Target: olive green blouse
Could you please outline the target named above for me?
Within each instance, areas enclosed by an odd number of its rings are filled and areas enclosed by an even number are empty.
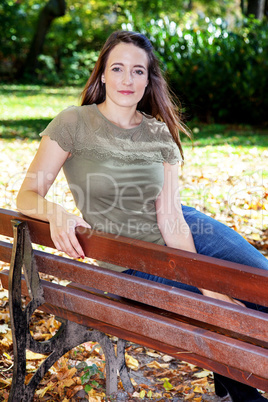
[[[164,245],[164,241],[157,224],[155,202],[163,186],[164,174],[163,161],[174,164],[181,160],[179,149],[165,124],[147,115],[143,115],[142,121],[137,127],[129,129],[121,128],[110,122],[99,110],[96,104],[77,107],[72,106],[64,110],[55,117],[40,135],[47,135],[58,143],[63,150],[70,152],[71,156],[66,161],[63,167],[64,172],[77,207],[81,212],[84,219],[91,225],[92,229]]]

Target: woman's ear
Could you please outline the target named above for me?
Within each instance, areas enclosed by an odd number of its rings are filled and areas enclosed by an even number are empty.
[[[101,79],[102,83],[105,83],[105,79],[104,74],[102,74]]]

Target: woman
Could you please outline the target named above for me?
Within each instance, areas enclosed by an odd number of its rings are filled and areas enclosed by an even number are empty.
[[[95,67],[83,91],[82,106],[68,108],[60,113],[43,132],[40,146],[23,183],[17,198],[17,209],[27,215],[50,222],[51,236],[56,248],[75,258],[84,256],[83,251],[75,235],[75,226],[82,226],[156,243],[246,264],[268,270],[268,262],[261,254],[234,231],[190,207],[180,206],[178,181],[178,164],[184,159],[178,131],[188,132],[181,122],[162,75],[150,41],[143,34],[121,31],[112,34],[105,43]],[[68,213],[63,207],[45,199],[46,194],[62,166],[77,206],[83,218]],[[262,401],[266,400],[255,389],[215,374],[216,392],[222,396],[229,393],[234,401]],[[229,302],[238,304],[242,303],[227,296],[213,292],[188,286],[128,269],[126,273],[181,287]]]

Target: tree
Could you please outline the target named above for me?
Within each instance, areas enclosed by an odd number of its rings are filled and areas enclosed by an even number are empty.
[[[38,57],[42,52],[46,36],[52,23],[54,19],[60,17],[64,15],[66,11],[66,0],[49,0],[48,2],[40,12],[34,36],[27,56],[23,66],[19,69],[18,74],[18,78],[20,78],[26,73],[34,73],[38,63]]]
[[[248,0],[247,15],[254,15],[256,19],[262,20],[265,14],[265,5],[266,1],[264,0]]]

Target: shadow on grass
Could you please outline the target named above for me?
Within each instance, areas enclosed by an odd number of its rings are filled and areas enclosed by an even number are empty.
[[[33,139],[40,139],[39,135],[46,127],[52,119],[50,118],[46,118],[42,119],[34,119],[12,120],[8,120],[0,121],[0,137],[6,139],[22,138],[22,139],[26,138]]]
[[[268,147],[268,130],[257,127],[251,126],[221,124],[209,124],[196,123],[195,125],[191,124],[191,128],[193,131],[193,145],[197,147],[209,146],[218,146],[227,144],[233,146],[252,147],[256,146],[266,148]],[[181,138],[184,146],[191,146],[191,140],[184,136]]]

